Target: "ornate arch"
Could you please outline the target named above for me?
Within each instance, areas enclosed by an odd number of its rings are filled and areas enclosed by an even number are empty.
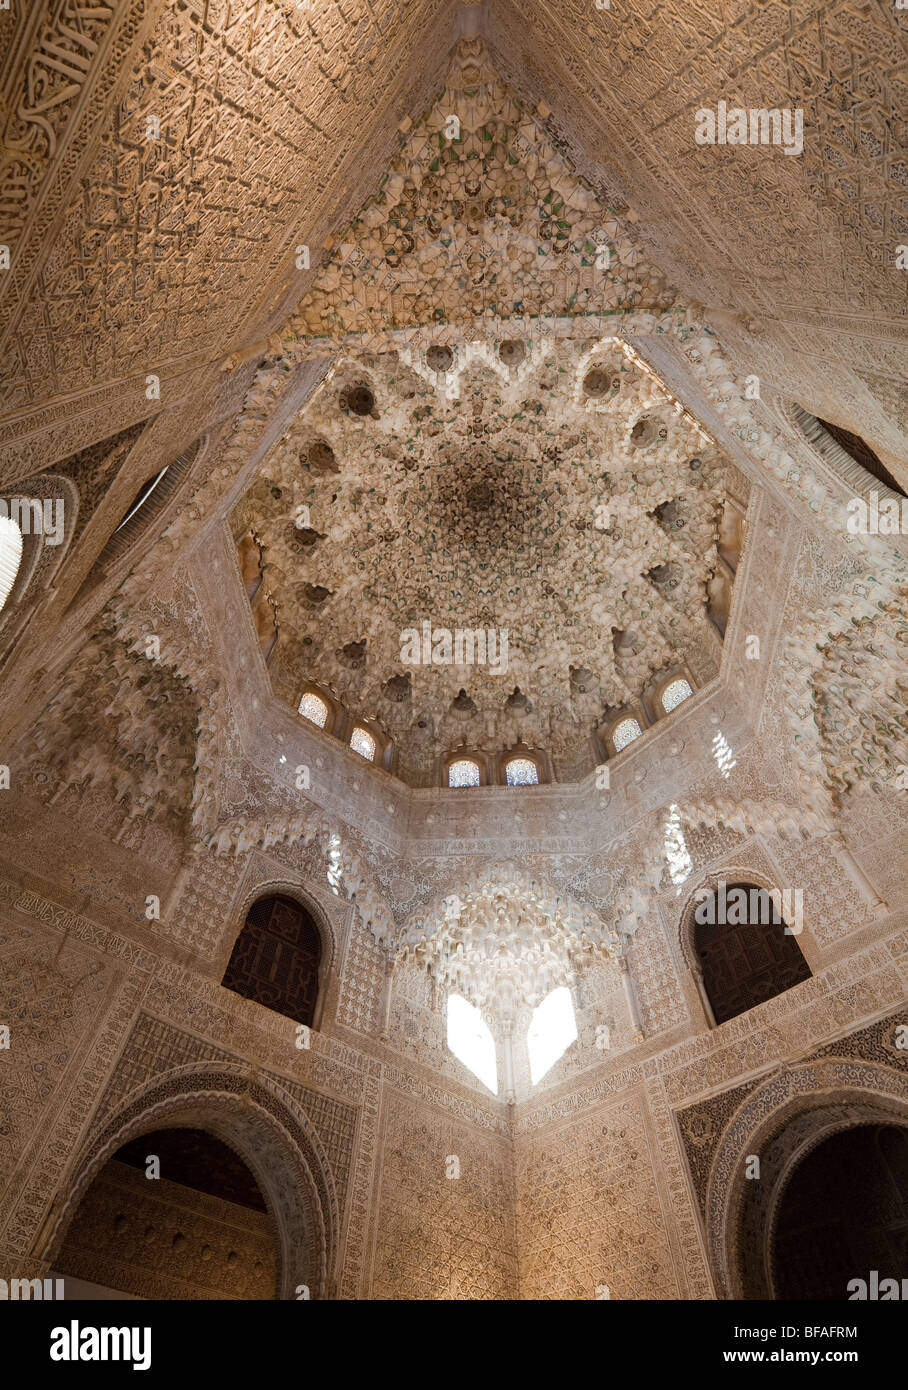
[[[278,1298],[296,1299],[298,1286],[305,1285],[314,1299],[329,1296],[338,1246],[339,1205],[327,1156],[308,1118],[291,1096],[269,1077],[259,1074],[253,1080],[244,1064],[220,1063],[180,1067],[132,1092],[78,1153],[70,1168],[62,1204],[37,1253],[52,1265],[81,1201],[92,1181],[125,1142],[164,1127],[191,1127],[204,1129],[231,1147],[251,1170],[262,1192],[273,1227],[278,1257]]]
[[[685,965],[696,973],[699,967],[694,938],[695,932],[694,913],[698,904],[696,896],[705,889],[716,893],[720,880],[730,883],[746,883],[765,890],[771,894],[780,889],[781,885],[764,871],[749,864],[736,862],[724,864],[699,875],[684,900],[678,924],[677,942]]]
[[[329,914],[311,891],[298,879],[280,876],[265,876],[258,878],[251,876],[242,886],[230,919],[228,939],[231,949],[244,925],[250,909],[257,901],[269,896],[286,896],[297,902],[312,918],[318,930],[322,948],[322,957],[320,969],[320,989],[323,982],[323,976],[337,966],[338,950],[337,935]]]
[[[815,1147],[833,1133],[868,1123],[896,1123],[908,1127],[908,1106],[903,1077],[886,1065],[857,1058],[828,1057],[780,1068],[760,1084],[740,1106],[726,1126],[714,1156],[707,1185],[705,1210],[707,1247],[720,1298],[774,1298],[773,1245],[781,1196],[796,1165]],[[759,1182],[746,1179],[746,1158],[754,1153],[760,1158],[761,1176]]]

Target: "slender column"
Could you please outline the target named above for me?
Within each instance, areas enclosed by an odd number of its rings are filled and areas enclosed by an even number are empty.
[[[701,1004],[708,1028],[716,1028],[716,1022],[705,985],[702,971],[698,966],[690,967],[690,973],[695,985]]]
[[[336,1014],[340,982],[337,972],[333,967],[327,970],[319,984],[318,996],[312,1024],[314,1030],[320,1032],[323,1028],[326,1020],[333,1020]]]
[[[629,968],[629,963],[626,955],[622,954],[619,958],[619,966],[621,973],[621,978],[633,1030],[634,1041],[641,1042],[645,1039],[645,1034],[639,1002],[635,986]]]
[[[841,830],[837,829],[831,831],[824,837],[828,842],[838,862],[852,881],[861,899],[871,910],[874,918],[881,918],[888,915],[890,908],[881,898],[845,843]]]
[[[390,1023],[393,989],[394,957],[386,956],[385,960],[381,1007],[381,1023],[379,1035],[379,1040],[386,1043],[390,1041]]]
[[[165,922],[169,921],[195,868],[198,864],[198,857],[195,853],[191,853],[182,864],[162,906],[162,917]]]
[[[514,1104],[516,1099],[515,1092],[513,1055],[513,1030],[514,1024],[513,1019],[508,1019],[504,1022],[503,1031],[503,1059],[504,1081],[504,1098],[509,1105]]]

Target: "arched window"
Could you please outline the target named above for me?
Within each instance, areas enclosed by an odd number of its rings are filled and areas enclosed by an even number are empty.
[[[448,787],[474,787],[480,785],[480,767],[475,761],[468,759],[461,759],[452,763],[448,769]]]
[[[128,524],[150,498],[152,494],[161,483],[170,466],[166,464],[161,470],[146,481],[141,487],[115,530],[115,534]]]
[[[318,976],[321,953],[321,941],[317,927],[308,912],[296,901],[284,896],[264,897],[252,905],[233,950],[222,983],[227,988],[299,1023],[312,1025],[318,993]]]
[[[693,917],[693,943],[702,973],[703,985],[716,1022],[720,1024],[810,978],[811,972],[793,934],[786,932],[786,925],[767,889],[744,883],[729,885],[720,880],[717,890],[700,893]]]
[[[671,681],[663,691],[661,697],[662,706],[666,713],[671,712],[682,702],[692,695],[693,691],[688,681],[682,678]]]
[[[866,497],[874,480],[898,495],[905,496],[905,487],[899,483],[864,439],[848,430],[815,416],[797,404],[792,405],[792,418],[801,431],[843,481]]]
[[[302,696],[297,710],[301,715],[321,728],[325,729],[328,713],[328,707],[324,701],[313,692],[307,692]]]
[[[537,765],[531,759],[524,757],[510,759],[506,766],[506,779],[508,785],[525,785],[538,784],[539,780]]]
[[[170,463],[159,469],[144,481],[98,557],[93,574],[118,560],[163,513],[168,504],[201,456],[207,444],[207,436],[203,436]]]
[[[642,730],[638,721],[634,718],[629,717],[620,721],[612,733],[612,742],[616,752],[620,751],[630,743],[642,735]]]
[[[905,497],[905,490],[888,470],[871,447],[859,436],[848,430],[817,417],[820,425],[843,450],[875,479],[884,485]]]
[[[2,610],[13,588],[21,563],[23,548],[22,534],[18,525],[9,517],[0,515],[0,610]]]
[[[366,760],[374,761],[376,746],[375,740],[369,732],[361,726],[356,726],[353,731],[350,740],[350,747]]]

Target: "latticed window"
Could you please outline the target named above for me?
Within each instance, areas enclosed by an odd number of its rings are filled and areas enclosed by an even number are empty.
[[[325,727],[328,714],[328,708],[325,702],[313,692],[308,692],[302,696],[298,709],[300,714],[321,728]]]
[[[448,787],[472,787],[480,785],[480,768],[476,762],[468,759],[462,759],[450,764],[448,771]]]
[[[616,751],[620,751],[630,743],[642,735],[641,726],[637,720],[629,717],[622,720],[615,728],[612,734],[612,741]]]
[[[539,780],[537,765],[530,758],[514,758],[506,764],[506,777],[508,785],[523,785],[538,784]]]
[[[369,762],[374,760],[376,745],[375,740],[367,730],[358,726],[353,730],[350,740],[350,747]]]
[[[22,535],[19,527],[11,518],[0,515],[0,609],[1,611],[13,588],[21,562],[23,546]]]
[[[794,935],[789,933],[772,897],[766,890],[751,884],[723,885],[721,892],[706,894],[694,912],[694,945],[702,973],[703,983],[717,1024],[723,1023],[810,978],[811,972]]]
[[[318,990],[318,974],[321,952],[321,942],[318,930],[311,917],[299,903],[287,897],[274,896],[261,899],[252,906],[232,952],[222,984],[235,992],[299,1023],[312,1025]]]
[[[170,466],[167,465],[146,481],[139,490],[115,531],[119,531],[129,523],[149,501],[152,495],[161,483]]]
[[[671,681],[662,693],[661,699],[664,711],[669,713],[693,693],[692,688],[686,679],[681,678]]]

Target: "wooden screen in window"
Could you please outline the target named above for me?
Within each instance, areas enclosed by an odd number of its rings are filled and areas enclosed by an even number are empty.
[[[722,910],[702,913],[707,921],[694,921],[694,945],[702,970],[704,986],[717,1024],[727,1021],[809,978],[811,973],[794,935],[786,934],[785,925],[765,891],[748,884],[729,884],[726,891],[730,899],[736,889],[745,889],[748,905],[743,922],[713,920],[722,915]],[[725,914],[737,918],[738,912]]]
[[[224,986],[297,1022],[312,1025],[317,997],[321,944],[318,930],[311,917],[300,904],[286,896],[265,897],[253,904],[235,945],[222,982]]]

